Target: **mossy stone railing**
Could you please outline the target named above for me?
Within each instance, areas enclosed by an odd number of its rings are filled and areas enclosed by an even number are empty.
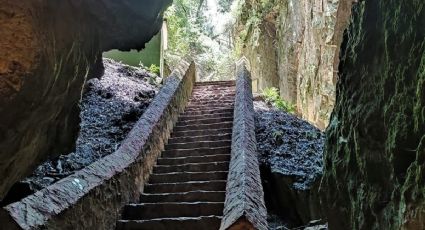
[[[122,207],[128,203],[138,201],[158,157],[164,148],[164,144],[169,137],[174,125],[177,121],[178,115],[182,112],[190,97],[195,83],[195,64],[182,61],[179,66],[172,73],[144,113],[132,129],[117,151],[103,158],[65,178],[21,200],[0,209],[0,229],[96,229],[114,229]]]
[[[267,213],[264,201],[264,194],[260,174],[257,150],[256,145],[254,111],[250,71],[247,70],[245,61],[239,61],[236,67],[236,90],[233,131],[232,136],[232,143],[231,158],[226,188],[226,196],[223,217],[221,224],[220,230],[256,229],[261,230],[267,230]]]

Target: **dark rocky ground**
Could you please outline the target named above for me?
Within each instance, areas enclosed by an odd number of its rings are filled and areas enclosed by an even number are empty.
[[[254,105],[256,112],[256,130],[257,146],[259,154],[260,164],[267,208],[270,215],[269,220],[270,229],[303,229],[308,226],[310,221],[320,219],[321,217],[319,207],[317,190],[319,181],[322,175],[323,163],[324,134],[318,129],[309,123],[295,116],[272,108],[261,101],[255,101]]]
[[[10,191],[8,196],[3,201],[3,203],[9,203],[14,200],[21,198],[45,187],[65,177],[103,157],[114,152],[139,118],[146,109],[158,91],[160,86],[158,83],[160,79],[143,69],[136,68],[121,64],[109,59],[104,59],[104,64],[105,68],[104,75],[99,79],[95,78],[89,80],[86,84],[82,100],[80,105],[81,109],[80,117],[81,119],[79,135],[76,144],[76,151],[69,153],[64,153],[57,158],[48,160],[37,168],[31,176],[16,184]]]

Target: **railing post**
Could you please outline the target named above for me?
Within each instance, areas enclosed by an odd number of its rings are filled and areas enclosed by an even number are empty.
[[[229,230],[250,229],[267,230],[267,213],[264,201],[264,193],[262,187],[256,146],[254,116],[253,100],[251,84],[251,77],[244,60],[237,62],[236,71],[236,93],[235,100],[234,121],[232,137],[232,143],[231,158],[226,188],[226,196],[223,217],[221,224],[220,230]]]

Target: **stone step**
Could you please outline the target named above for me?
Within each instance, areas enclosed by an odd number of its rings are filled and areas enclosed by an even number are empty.
[[[233,117],[233,110],[232,112],[218,113],[214,114],[196,115],[183,115],[179,116],[178,121],[188,121],[202,119],[214,118],[229,117]]]
[[[223,211],[224,206],[224,202],[166,202],[162,203],[153,203],[131,204],[125,206],[123,212],[123,219],[130,220],[160,218],[185,217],[192,217],[207,216],[212,215],[221,216]]]
[[[227,92],[215,92],[210,94],[206,94],[203,92],[194,92],[192,95],[191,100],[231,100],[235,98],[235,92],[229,91]]]
[[[209,118],[193,120],[181,120],[177,122],[176,126],[192,125],[201,124],[211,124],[216,123],[233,121],[233,116],[231,115],[232,116],[225,117]]]
[[[168,140],[168,144],[186,143],[189,142],[199,142],[208,140],[211,141],[215,141],[230,140],[232,136],[232,133],[229,132],[229,133],[211,135],[193,136],[173,137]]]
[[[210,148],[219,147],[230,146],[231,144],[231,140],[229,139],[225,140],[213,141],[202,141],[194,142],[180,143],[168,144],[165,146],[165,150],[180,149],[186,149],[205,148]]]
[[[207,111],[219,109],[234,109],[234,108],[233,104],[229,104],[225,105],[209,106],[190,106],[186,107],[184,111],[186,112],[195,111],[203,111],[207,110]]]
[[[198,156],[186,157],[166,158],[160,158],[157,160],[157,164],[160,165],[173,165],[173,164],[177,165],[191,163],[200,163],[215,162],[226,161],[230,161],[230,154],[219,154],[217,155]]]
[[[216,230],[220,228],[221,220],[221,216],[203,216],[199,217],[187,217],[169,218],[165,218],[146,220],[118,220],[116,230]]]
[[[220,135],[228,133],[232,133],[232,128],[226,128],[224,129],[218,129],[200,130],[187,130],[189,131],[184,130],[180,131],[176,131],[171,134],[171,138],[193,137],[197,136],[214,135]]]
[[[167,150],[163,152],[162,156],[165,158],[185,157],[198,156],[216,155],[221,154],[230,154],[231,148],[230,146],[224,146],[226,147],[209,148],[205,148],[185,149],[181,149]]]
[[[151,184],[162,183],[177,183],[201,181],[216,180],[226,180],[228,171],[212,171],[208,172],[176,172],[168,173],[156,174],[152,174],[149,179],[149,183]]]
[[[233,122],[221,122],[217,123],[205,124],[193,125],[189,125],[175,126],[173,130],[176,131],[182,131],[195,130],[199,130],[218,129],[222,129],[226,128],[228,129],[233,127]]]
[[[206,86],[204,87],[194,87],[192,92],[195,93],[201,93],[205,95],[216,93],[219,94],[223,94],[229,92],[235,92],[236,88],[233,86]]]
[[[233,104],[222,104],[224,105],[210,106],[187,106],[184,111],[186,112],[195,111],[203,111],[207,110],[207,111],[211,110],[224,109],[230,109],[234,108]]]
[[[200,190],[207,191],[224,191],[226,187],[226,180],[212,180],[208,181],[196,181],[192,182],[170,183],[164,183],[150,184],[146,184],[144,189],[144,193],[172,193],[187,192]]]
[[[215,109],[203,110],[194,110],[186,111],[181,115],[184,116],[192,116],[209,115],[215,114],[228,113],[233,113],[234,111],[234,109],[232,108],[213,108]]]
[[[226,100],[222,99],[220,100],[210,100],[206,101],[202,100],[198,100],[188,101],[190,102],[186,105],[190,107],[208,106],[212,106],[223,105],[223,104],[228,105],[233,105],[236,103],[232,100]]]
[[[191,99],[194,101],[218,101],[225,100],[223,101],[233,100],[235,97],[235,95],[216,95],[207,96],[203,95],[193,95],[195,96]]]
[[[219,171],[227,171],[229,167],[229,162],[227,161],[222,161],[224,162],[220,162],[198,163],[191,163],[179,165],[158,165],[154,167],[153,172],[154,173],[158,173],[158,174],[162,173],[183,172],[198,172]]]
[[[235,91],[236,87],[234,86],[201,86],[199,87],[195,87],[193,88],[193,92],[202,92],[205,94],[210,94],[214,92],[222,93],[228,91]]]
[[[199,82],[195,82],[195,87],[197,86],[214,85],[230,85],[235,86],[236,84],[237,83],[233,80],[229,80],[231,81],[211,81]]]
[[[168,202],[224,202],[225,198],[225,191],[190,191],[192,192],[174,193],[168,193],[146,194],[142,194],[139,202],[145,203]]]
[[[195,106],[208,105],[225,104],[234,104],[234,100],[232,98],[228,98],[230,99],[224,100],[224,99],[219,101],[211,100],[189,100],[188,106]]]
[[[233,84],[212,84],[210,85],[194,85],[196,86],[192,89],[206,89],[206,92],[208,92],[215,89],[226,88],[233,88],[233,90],[236,86]]]

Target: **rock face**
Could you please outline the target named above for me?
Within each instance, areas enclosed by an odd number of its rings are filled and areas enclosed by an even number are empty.
[[[38,162],[47,157],[70,151],[75,143],[79,120],[78,102],[81,97],[82,86],[89,76],[95,76],[102,73],[101,56],[102,51],[114,48],[126,50],[131,48],[140,49],[159,29],[162,23],[162,13],[172,0],[125,0],[118,3],[112,0],[90,1],[67,0],[63,1],[16,1],[0,0],[0,50],[2,54],[0,58],[0,174],[2,180],[0,184],[0,200],[13,183],[32,171]]]
[[[402,2],[394,0],[371,0],[356,4],[353,9],[353,19],[344,39],[341,56],[340,77],[338,82],[336,103],[327,132],[327,146],[325,152],[325,171],[321,186],[322,202],[327,213],[330,229],[425,229],[425,221],[425,108],[425,1]]]
[[[343,32],[349,18],[351,4],[351,0],[311,0],[305,1],[283,0],[270,0],[266,1],[254,0],[246,0],[238,26],[239,36],[247,34],[245,39],[248,43],[241,52],[250,60],[253,78],[258,78],[258,86],[259,90],[269,87],[279,87],[283,99],[297,105],[298,113],[305,119],[322,129],[326,127],[335,102],[336,69],[338,62],[339,46],[341,42]],[[252,18],[256,18],[260,22],[256,22]]]
[[[263,101],[255,101],[256,117],[256,135],[258,142],[258,149],[261,166],[261,175],[265,190],[267,205],[270,214],[274,213],[282,218],[284,223],[278,225],[284,225],[288,227],[298,227],[306,225],[312,220],[322,219],[318,190],[320,179],[322,175],[323,163],[322,156],[324,144],[324,134],[318,129],[307,122],[287,113],[274,109],[269,108]],[[269,218],[271,228],[275,218]]]

